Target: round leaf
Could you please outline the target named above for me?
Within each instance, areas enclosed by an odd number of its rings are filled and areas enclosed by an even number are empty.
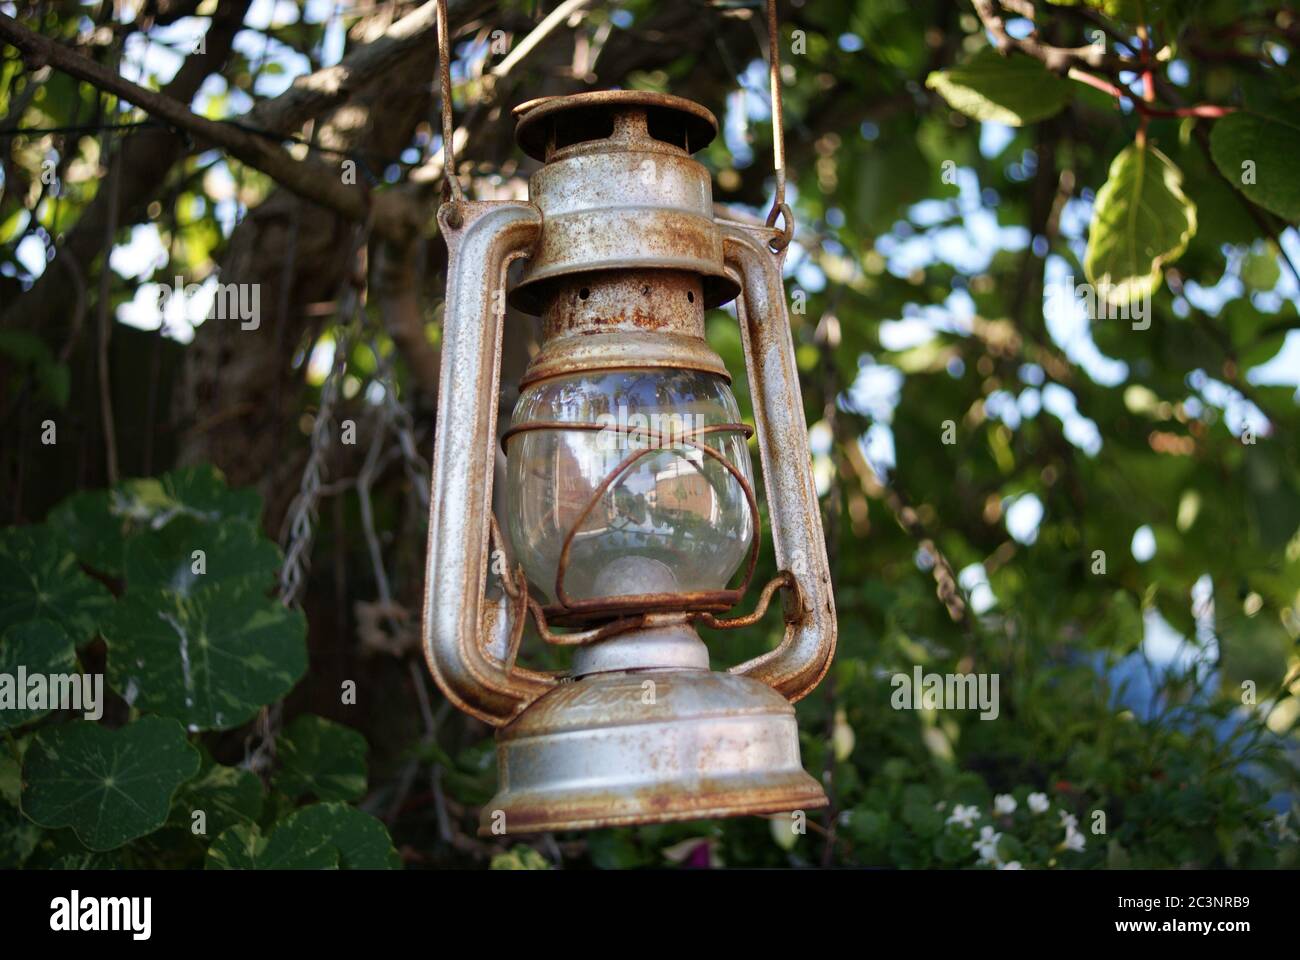
[[[367,745],[364,736],[356,730],[314,715],[302,715],[289,724],[277,742],[277,756],[282,766],[275,782],[276,788],[293,798],[309,794],[322,801],[359,799],[365,792],[367,783],[366,757]]]
[[[46,527],[19,527],[0,530],[0,630],[24,620],[47,618],[57,621],[71,636],[74,644],[84,643],[96,632],[101,615],[111,604],[111,596],[103,586],[85,575],[78,567],[76,557],[58,537]]]
[[[205,866],[209,869],[329,869],[333,868],[384,869],[400,866],[400,861],[384,824],[369,815],[342,803],[325,803],[310,806],[297,811],[278,823],[267,838],[256,826],[237,826],[224,831],[209,847]]]
[[[178,723],[165,718],[147,717],[113,732],[87,720],[38,731],[24,757],[22,810],[32,821],[46,828],[72,827],[80,841],[92,851],[110,850],[155,830],[165,822],[175,790],[198,771],[200,758]]]
[[[23,679],[42,674],[47,684],[51,675],[74,674],[78,668],[73,644],[64,630],[56,621],[37,619],[15,624],[0,634],[0,729],[14,728],[49,714],[53,708],[19,709],[19,703],[25,702],[30,691],[19,691],[20,667],[24,673]]]
[[[253,717],[259,708],[285,696],[306,671],[305,619],[301,611],[289,610],[240,584],[227,582],[183,597],[154,591],[143,594],[127,593],[103,625],[109,649],[107,667],[109,683],[136,707],[181,719],[190,730],[235,728]]]

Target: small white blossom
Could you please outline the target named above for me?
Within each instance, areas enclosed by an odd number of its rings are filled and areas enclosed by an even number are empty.
[[[999,865],[997,869],[1006,870],[1022,870],[1023,868],[1020,862],[1015,860]]]
[[[1017,802],[1013,796],[1006,794],[998,794],[994,800],[994,812],[1000,815],[1010,815],[1014,813],[1017,808]]]
[[[973,826],[975,821],[979,817],[980,813],[978,808],[972,805],[968,806],[967,805],[957,804],[945,823],[950,824],[955,823],[968,828]]]
[[[1283,841],[1297,839],[1297,834],[1288,824],[1290,810],[1276,815],[1270,822],[1276,832],[1278,839]]]
[[[980,837],[971,845],[979,854],[979,863],[987,863],[1000,864],[1000,859],[998,853],[998,844],[1002,835],[994,830],[991,826],[986,825],[981,828]]]
[[[1086,843],[1084,835],[1076,830],[1072,825],[1068,825],[1064,845],[1065,850],[1082,851],[1085,849]]]
[[[1060,813],[1061,824],[1067,829],[1067,832],[1072,831],[1077,827],[1078,822],[1076,817],[1063,810]]]
[[[1030,794],[1027,799],[1027,804],[1032,813],[1039,814],[1046,812],[1049,808],[1050,804],[1046,793],[1036,792]]]

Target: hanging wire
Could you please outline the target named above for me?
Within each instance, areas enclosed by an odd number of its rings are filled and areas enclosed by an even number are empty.
[[[446,0],[437,0],[438,14],[439,73],[444,166],[443,171],[444,182],[449,190],[452,202],[459,203],[464,200],[463,192],[456,175],[452,94],[450,71],[450,30],[448,20]],[[460,213],[454,209],[449,214],[448,221],[453,226],[459,225]]]
[[[794,223],[791,209],[786,202],[786,172],[783,123],[783,105],[781,85],[780,39],[776,0],[767,0],[767,10],[769,53],[769,70],[774,162],[776,187],[773,206],[766,219],[766,226],[774,227],[779,215],[782,219],[782,234],[768,242],[775,253],[788,246],[793,236]]]

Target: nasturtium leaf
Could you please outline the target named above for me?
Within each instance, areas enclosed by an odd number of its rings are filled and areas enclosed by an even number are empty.
[[[16,808],[20,803],[21,781],[21,772],[20,757],[16,757],[7,743],[0,750],[0,803],[9,804]]]
[[[171,810],[170,823],[191,832],[195,824],[194,813],[201,811],[204,815],[207,838],[214,838],[232,826],[253,824],[261,816],[263,805],[263,787],[258,777],[246,769],[222,765],[205,755],[199,774],[183,786],[177,794]]]
[[[1276,114],[1267,116],[1243,111],[1216,120],[1210,136],[1211,152],[1216,165],[1227,180],[1253,202],[1294,223],[1300,223],[1300,188],[1295,169],[1295,158],[1300,155],[1300,117],[1293,116],[1288,123]]]
[[[0,869],[15,869],[21,867],[34,851],[39,843],[43,831],[22,815],[17,808],[6,805],[0,805]]]
[[[46,828],[71,827],[81,842],[92,851],[110,850],[155,830],[165,822],[175,790],[199,770],[200,756],[176,721],[159,717],[146,717],[114,731],[85,720],[39,730],[24,756],[22,810],[34,822]]]
[[[255,524],[260,516],[261,499],[253,489],[228,489],[221,473],[213,467],[205,465],[176,470],[157,478],[145,478],[126,481],[111,490],[111,508],[114,514],[155,529],[161,528],[178,516],[189,516],[209,522],[236,517]]]
[[[175,519],[160,530],[149,530],[133,536],[126,545],[124,566],[128,593],[137,593],[142,590],[163,590],[182,596],[220,584],[236,583],[252,594],[265,595],[271,586],[280,563],[280,554],[275,544],[262,536],[252,524],[238,519],[204,522],[187,516]]]
[[[1160,285],[1163,268],[1181,255],[1196,230],[1196,206],[1182,191],[1180,170],[1159,150],[1134,144],[1121,151],[1111,164],[1107,180],[1096,196],[1084,265],[1087,278],[1094,287],[1098,303],[1122,306],[1153,293]]]
[[[48,715],[53,710],[50,686],[56,675],[67,676],[77,674],[78,666],[72,641],[59,623],[47,619],[33,619],[12,625],[0,633],[0,729],[14,728]],[[31,707],[31,696],[36,693],[29,680],[36,676],[45,689],[39,695],[41,707]],[[81,679],[78,674],[74,679],[81,690]],[[78,704],[88,709],[90,704]]]
[[[277,757],[281,765],[274,784],[277,789],[292,797],[310,795],[321,801],[357,800],[365,793],[367,782],[366,758],[367,746],[364,736],[356,730],[314,715],[301,715],[289,724],[277,741]]]
[[[238,583],[217,584],[186,597],[157,591],[127,592],[104,623],[103,631],[108,645],[107,671],[110,684],[133,706],[180,719],[191,730],[234,728],[252,718],[259,708],[285,696],[306,671],[305,619],[301,611],[289,610]]]
[[[78,566],[77,559],[66,543],[46,526],[6,528],[0,531],[0,630],[24,620],[46,618],[57,621],[69,634],[76,645],[89,641],[98,628],[99,619],[112,603],[111,595],[102,585],[84,574]]]
[[[51,511],[47,519],[47,526],[54,530],[69,544],[80,561],[95,570],[109,575],[120,576],[123,568],[123,552],[127,535],[132,525],[126,518],[114,514],[111,507],[112,495],[109,489],[77,492],[66,499]]]
[[[926,86],[937,91],[952,108],[978,120],[1020,126],[1047,118],[1062,110],[1071,97],[1069,82],[1049,71],[1039,60],[1020,54],[1005,57],[987,46],[967,62],[942,71],[933,72],[926,78]]]
[[[207,869],[388,869],[400,866],[400,859],[383,824],[366,813],[341,803],[323,803],[301,808],[276,824],[267,837],[255,826],[236,826],[225,831],[209,846],[205,865]]]

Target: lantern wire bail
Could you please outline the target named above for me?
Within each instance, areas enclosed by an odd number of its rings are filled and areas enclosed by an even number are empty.
[[[766,226],[774,227],[779,216],[782,220],[782,233],[768,242],[774,252],[779,252],[787,247],[793,237],[794,225],[792,211],[785,199],[786,187],[786,171],[783,123],[783,105],[781,85],[780,38],[776,0],[766,0],[769,49],[769,64],[771,115],[773,138],[774,168],[776,179],[774,203],[766,219]]]
[[[450,70],[450,32],[446,0],[437,0],[437,30],[439,53],[440,106],[443,144],[443,184],[449,189],[451,201],[458,204],[464,200],[463,190],[456,174],[454,142],[453,103]],[[460,212],[454,207],[448,214],[448,222],[454,227],[460,224]]]

